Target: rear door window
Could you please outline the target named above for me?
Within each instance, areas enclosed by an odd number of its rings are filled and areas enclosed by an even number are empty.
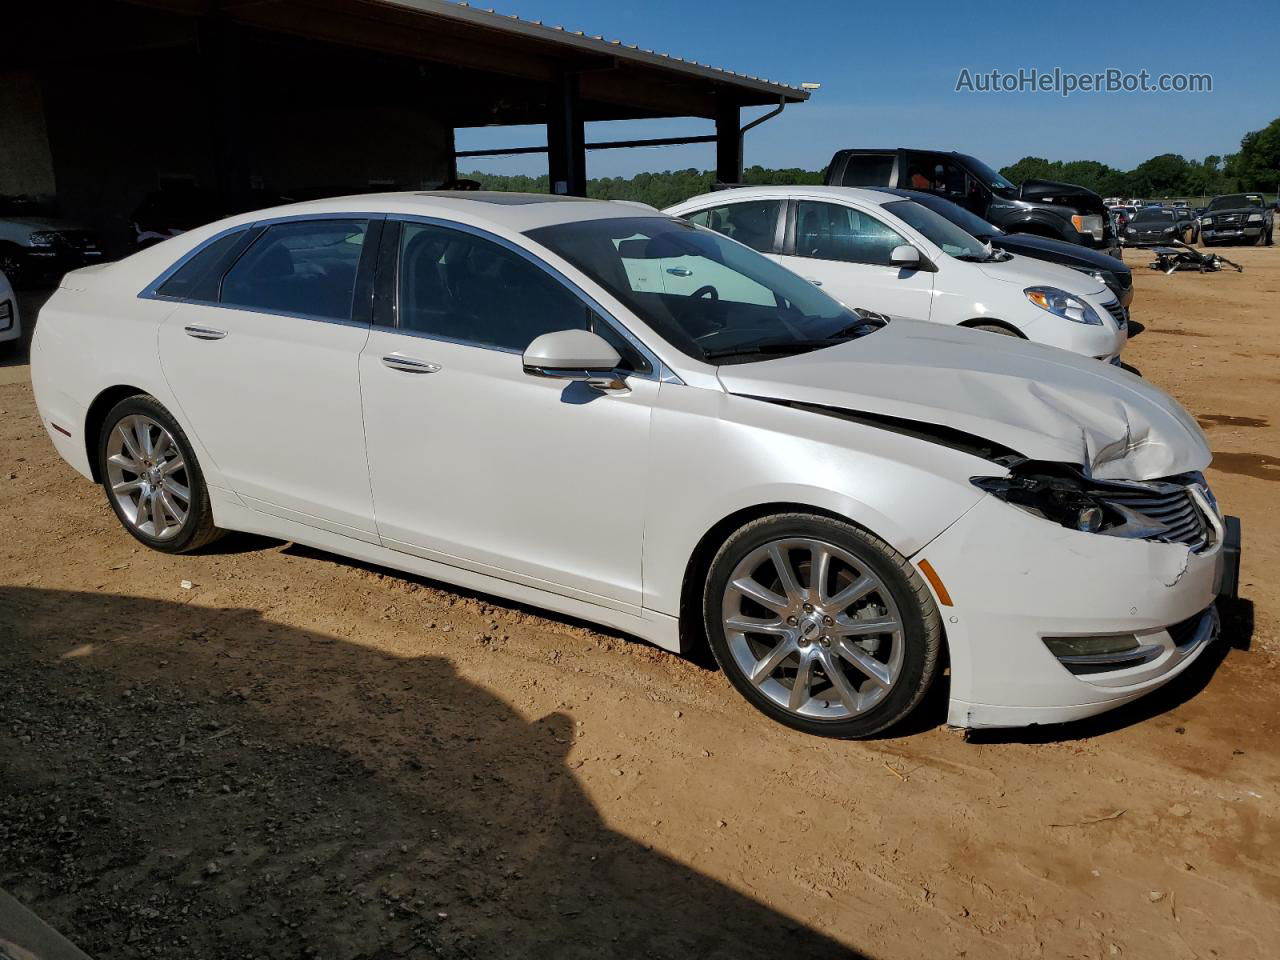
[[[782,200],[755,200],[724,204],[688,214],[683,218],[688,221],[714,230],[762,253],[777,252],[778,221],[782,206]]]
[[[362,219],[327,219],[279,223],[269,226],[227,273],[222,282],[220,303],[259,311],[330,320],[350,320],[356,282],[369,223]]]

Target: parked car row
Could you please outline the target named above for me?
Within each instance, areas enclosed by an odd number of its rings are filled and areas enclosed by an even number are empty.
[[[1127,269],[1109,256],[1106,208],[1059,186],[1012,188],[960,155],[943,155],[915,181],[910,150],[875,159],[894,183],[734,190],[692,199],[668,214],[630,204],[479,192],[390,194],[291,204],[198,227],[118,262],[72,271],[42,310],[32,346],[32,381],[42,421],[59,455],[97,484],[128,534],[160,552],[195,550],[228,529],[278,537],[623,629],[674,651],[706,640],[731,683],[761,712],[800,731],[838,737],[869,737],[909,716],[947,668],[950,723],[963,727],[1014,726],[1088,717],[1154,690],[1187,669],[1219,633],[1215,598],[1234,593],[1239,561],[1239,523],[1222,513],[1202,474],[1212,456],[1197,423],[1159,388],[1111,364],[1124,346]],[[1074,232],[1055,240],[1006,232],[1055,218]],[[952,163],[968,204],[950,202]],[[838,176],[870,159],[850,152]]]
[[[1280,201],[1269,205],[1261,194],[1240,193],[1216,197],[1205,207],[1192,208],[1186,201],[1176,201],[1171,204],[1147,203],[1138,208],[1111,205],[1110,210],[1117,227],[1117,233],[1126,243],[1151,243],[1174,240],[1189,244],[1201,241],[1207,246],[1229,242],[1249,242],[1259,245],[1273,245],[1275,212]]]
[[[66,271],[105,260],[103,249],[96,233],[60,216],[52,203],[24,198],[0,197],[0,271],[13,286],[54,284]]]
[[[919,194],[841,187],[772,187],[741,188],[695,197],[666,211],[739,240],[826,290],[843,303],[902,319],[928,321],[1032,340],[1117,364],[1127,337],[1127,315],[1117,296],[1094,274],[1049,261],[1057,250],[1042,259],[1039,250],[1015,254],[992,244],[998,227],[979,225],[988,238],[981,240],[956,222],[970,224],[978,218],[948,201]],[[729,295],[709,264],[702,270],[674,262],[660,265],[664,290],[711,288],[720,296]],[[1128,270],[1108,256],[1104,269],[1114,277]],[[951,208],[950,216],[937,212],[937,207]],[[1069,245],[1087,254],[1091,248]]]

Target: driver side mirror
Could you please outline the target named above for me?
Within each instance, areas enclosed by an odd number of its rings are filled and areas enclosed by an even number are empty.
[[[588,330],[571,329],[546,333],[535,338],[525,350],[522,359],[525,373],[534,376],[583,382],[599,389],[613,390],[626,388],[618,368],[622,361],[619,352],[599,335]]]
[[[916,269],[920,267],[922,258],[918,249],[911,245],[905,244],[896,247],[892,250],[890,259],[891,265],[909,269]]]

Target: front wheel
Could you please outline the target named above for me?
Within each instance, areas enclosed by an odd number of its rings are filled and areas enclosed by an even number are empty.
[[[1011,337],[1020,338],[1020,334],[1013,330],[1000,324],[984,323],[977,323],[969,325],[968,329],[971,329]]]
[[[178,553],[192,551],[216,539],[221,532],[213,524],[212,511],[204,479],[188,438],[164,406],[150,396],[140,395],[127,398],[111,409],[103,423],[98,442],[98,468],[108,500],[124,528],[145,545],[161,552]]]
[[[942,643],[941,621],[930,593],[909,562],[878,537],[844,522],[806,514],[784,514],[759,519],[739,529],[725,542],[710,566],[704,596],[704,622],[715,658],[735,687],[757,709],[785,725],[807,733],[846,739],[872,736],[903,720],[920,702],[938,672]]]

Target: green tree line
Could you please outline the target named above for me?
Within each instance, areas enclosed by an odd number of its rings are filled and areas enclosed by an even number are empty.
[[[1150,198],[1208,196],[1239,191],[1275,192],[1280,186],[1280,117],[1264,128],[1244,135],[1238,152],[1226,155],[1210,155],[1198,160],[1171,153],[1154,156],[1127,172],[1093,160],[1053,161],[1028,155],[1000,172],[1016,184],[1032,178],[1061,181],[1084,186],[1106,196]],[[638,174],[629,178],[614,177],[588,179],[588,195],[595,198],[640,201],[661,209],[710,190],[715,178],[713,171],[689,169]],[[459,176],[478,181],[483,189],[543,193],[549,192],[548,176],[501,175],[470,171]],[[824,171],[753,166],[744,171],[743,182],[750,184],[814,184],[823,182]]]

